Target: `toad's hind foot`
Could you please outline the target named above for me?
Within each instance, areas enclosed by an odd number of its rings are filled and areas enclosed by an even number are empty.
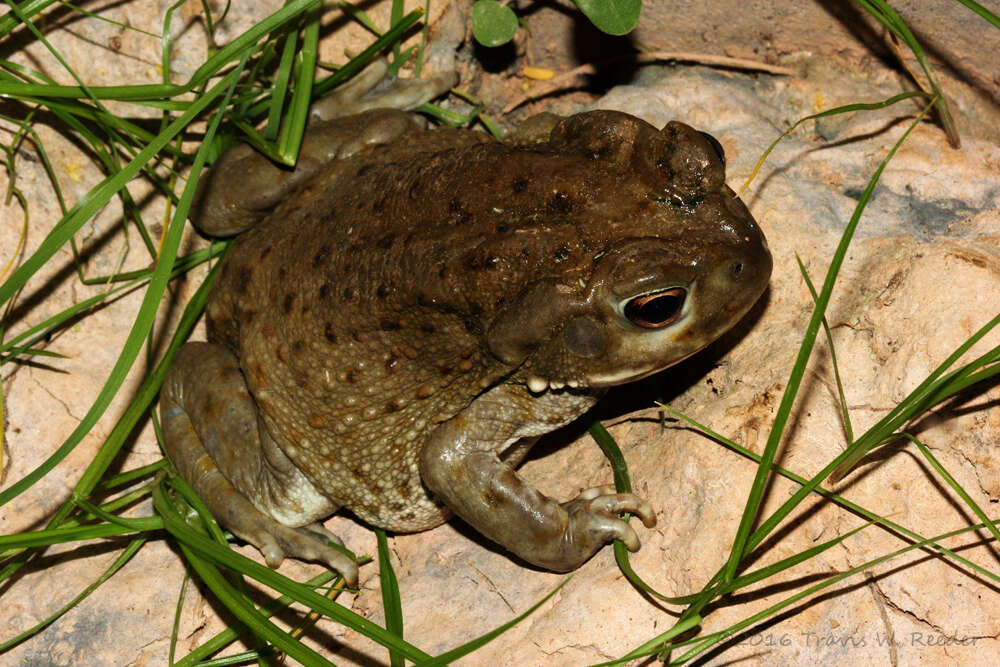
[[[249,541],[257,545],[269,567],[277,568],[286,556],[309,561],[322,562],[342,574],[348,588],[357,588],[359,574],[357,564],[344,553],[329,544],[329,542],[342,546],[341,540],[318,524],[296,528],[283,525],[261,514],[261,518],[254,519],[254,536]]]
[[[358,566],[349,556],[327,543],[342,545],[341,540],[318,524],[296,528],[284,525],[262,512],[232,486],[206,454],[195,463],[200,472],[194,479],[182,471],[182,476],[190,480],[197,494],[211,504],[210,508],[224,527],[235,535],[258,548],[270,568],[277,568],[287,556],[322,563],[341,573],[348,588],[355,588],[358,583]]]
[[[457,72],[447,71],[429,77],[417,79],[400,79],[388,76],[388,62],[381,58],[371,62],[352,79],[327,96],[316,101],[310,109],[311,117],[320,121],[349,116],[369,110],[381,108],[412,110],[441,95],[457,85],[459,78]]]
[[[226,498],[226,505],[223,516],[218,517],[223,526],[234,534],[259,549],[268,567],[275,568],[280,566],[285,557],[323,563],[342,574],[348,588],[357,588],[359,573],[357,564],[344,553],[327,543],[330,542],[342,546],[341,540],[318,524],[295,528],[282,524],[259,510],[234,488],[216,469],[214,474],[203,476],[197,490],[202,497]]]
[[[352,559],[327,542],[340,544],[340,540],[312,522],[335,511],[337,506],[316,490],[261,427],[259,417],[235,357],[223,346],[205,343],[189,343],[178,351],[162,388],[160,408],[165,450],[180,474],[194,489],[224,527],[259,548],[269,566],[277,567],[286,556],[325,563],[342,574],[350,587],[357,586],[358,568]]]

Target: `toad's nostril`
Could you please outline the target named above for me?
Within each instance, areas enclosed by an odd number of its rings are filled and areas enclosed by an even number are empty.
[[[730,265],[730,272],[732,276],[738,278],[743,272],[744,266],[742,262],[736,262]]]

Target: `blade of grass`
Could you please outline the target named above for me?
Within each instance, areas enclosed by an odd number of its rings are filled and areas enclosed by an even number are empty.
[[[0,655],[49,626],[91,594],[128,562],[132,557],[145,543],[147,538],[143,536],[131,541],[108,568],[98,578],[51,615],[37,624],[0,644]]]
[[[376,55],[396,40],[423,15],[420,10],[414,10],[399,23],[376,40],[367,48],[334,73],[314,82],[311,96],[314,100],[326,94],[358,72]],[[247,121],[241,127],[247,135],[247,141],[269,156],[274,155],[273,159],[280,161],[276,149],[271,149],[260,133],[256,132]],[[246,108],[245,118],[255,118],[269,110],[269,101],[267,97]],[[233,121],[240,122],[238,118]]]
[[[973,0],[956,0],[961,4],[965,6],[993,25],[996,28],[1000,28],[1000,17],[991,12],[981,5]]]
[[[967,387],[966,381],[973,372],[974,364],[997,354],[1000,348],[995,348],[967,366],[942,377],[946,371],[977,342],[1000,323],[1000,314],[998,314],[953,351],[923,382],[847,450],[842,462],[832,473],[833,482],[839,480],[874,447],[888,442],[891,435],[910,419],[928,409],[933,405],[949,398],[955,393],[942,393],[943,388],[950,387],[956,389]],[[995,375],[996,368],[989,376]]]
[[[382,36],[382,32],[365,12],[356,6],[348,2],[342,0],[336,4],[341,10],[360,25],[368,30],[377,37]]]
[[[901,101],[918,97],[929,98],[927,93],[920,91],[911,91],[898,94],[879,102],[871,103],[858,103],[845,105],[837,107],[801,118],[794,123],[773,141],[763,153],[756,163],[747,179],[737,193],[740,197],[753,181],[767,158],[779,143],[799,126],[807,121],[840,114],[858,111],[871,111],[886,108]]]
[[[873,512],[823,487],[818,486],[814,489],[815,493],[834,502],[848,510],[871,522],[886,528],[915,541],[927,539],[920,534],[890,520],[879,516]],[[759,455],[745,448],[667,405],[662,405],[663,408],[680,419],[688,423],[712,439],[753,461],[759,462]],[[951,551],[937,545],[932,545],[938,552],[965,567],[1000,584],[1000,575],[995,574]],[[807,479],[791,471],[779,466],[774,466],[775,471],[790,480],[804,486],[809,483]]]
[[[64,443],[37,468],[0,494],[0,505],[6,504],[47,474],[75,448],[103,414],[125,379],[135,360],[152,325],[169,278],[180,241],[197,174],[204,162],[198,153],[192,170],[193,176],[186,189],[186,202],[183,197],[174,219],[166,234],[163,253],[152,274],[135,322],[108,379],[88,412]],[[143,164],[217,97],[231,89],[238,78],[239,70],[234,70],[214,86],[186,112],[118,174],[108,178],[72,209],[69,215],[52,230],[37,250],[0,288],[0,303],[5,301],[53,255],[77,229],[90,219],[114,192],[125,185]]]
[[[321,0],[290,0],[283,7],[252,27],[221,49],[198,68],[186,83],[178,85],[146,84],[123,86],[91,86],[86,90],[97,99],[113,99],[120,102],[137,102],[177,96],[190,92],[205,84],[227,65],[242,58],[254,45],[261,38],[319,4]],[[18,98],[25,96],[39,96],[43,98],[87,98],[86,92],[78,86],[59,86],[35,84],[1,83],[0,94]],[[0,35],[2,35],[4,22],[0,21]],[[24,16],[30,17],[29,12],[23,12]],[[192,104],[198,104],[197,97]]]
[[[403,0],[392,0],[392,3],[390,13],[390,27],[398,23],[403,17],[404,4]],[[400,60],[400,44],[398,40],[393,46],[392,52],[394,62]]]
[[[17,7],[21,17],[30,19],[53,4],[58,0],[28,0]],[[16,14],[12,13],[8,13],[0,17],[0,38],[6,37],[11,32],[22,24],[22,19]]]
[[[111,115],[107,110],[93,94],[76,72],[55,48],[50,43],[32,22],[21,13],[20,9],[16,3],[8,3],[12,13],[20,19],[23,24],[33,35],[36,41],[42,44],[53,57],[79,85],[80,89],[89,100],[99,109],[103,112]]]
[[[825,315],[822,320],[822,324],[826,338],[838,394],[838,402],[840,410],[842,423],[848,444],[854,442],[854,433],[842,380],[839,370],[832,333]],[[814,301],[814,305],[818,296],[807,270],[797,252],[796,258],[800,271]]]
[[[753,482],[735,539],[732,552],[726,564],[723,577],[724,581],[731,581],[740,562],[752,547],[748,542],[760,505],[776,452],[789,417],[820,327],[842,265],[862,215],[886,166],[901,145],[930,109],[929,105],[924,108],[893,146],[875,170],[859,200],[831,260],[822,289],[818,297],[784,393],[775,415],[774,423],[762,455],[762,459]],[[758,530],[762,539],[777,522],[762,525]]]
[[[298,44],[298,31],[288,31],[285,36],[280,61],[275,73],[274,85],[270,99],[266,124],[263,135],[264,141],[271,142],[278,138],[289,84],[295,60],[295,55]]]
[[[90,297],[23,331],[0,346],[0,364],[6,363],[19,353],[18,350],[32,346],[50,336],[58,329],[86,311],[120,294],[133,289],[147,282],[151,273],[148,269],[143,269],[127,283]],[[210,248],[199,251],[176,261],[174,270],[170,275],[171,280],[188,271],[198,264],[220,255],[227,245],[217,244]]]
[[[74,489],[74,499],[85,498],[93,489],[156,393],[170,358],[190,330],[204,305],[210,280],[206,280],[185,310],[166,357],[159,367],[144,383],[134,400],[118,422]],[[129,338],[126,342],[127,349],[131,345],[132,360],[137,356],[146,334],[141,332],[140,326],[151,327],[160,296],[152,298],[150,293],[157,281],[161,282],[159,295],[166,289],[166,279],[170,274],[171,263],[176,253],[197,175],[203,164],[203,152],[199,150],[192,168],[193,176],[187,187],[172,224],[165,236],[165,251],[171,259],[158,262],[152,274],[150,284]],[[37,474],[47,465],[54,466],[60,453],[64,456],[75,447],[74,436],[87,431],[78,428],[58,451],[25,479]],[[0,574],[0,580],[8,578],[26,562],[30,554],[26,552],[7,565]],[[75,505],[72,500],[64,504],[49,522],[50,528],[60,525]],[[111,386],[113,380],[120,384],[124,378],[126,367],[116,379],[115,369],[104,388],[113,395],[118,389]],[[16,495],[15,490],[26,481],[22,479],[0,496],[0,506]],[[206,131],[210,137],[216,131],[221,115],[215,114]],[[238,70],[218,84],[236,81]],[[119,358],[118,366],[131,350],[125,349]],[[227,100],[232,91],[231,86],[226,95]],[[90,413],[96,410],[96,402]]]
[[[838,457],[821,473],[789,499],[756,530],[751,533],[763,496],[765,486],[770,476],[775,454],[786,425],[827,305],[840,268],[863,211],[884,169],[901,144],[929,110],[929,104],[914,120],[878,166],[861,197],[835,251],[821,292],[809,322],[776,415],[750,490],[729,557],[724,565],[698,595],[698,601],[687,608],[681,615],[682,620],[699,613],[714,598],[713,593],[719,581],[726,583],[732,580],[739,565],[754,547],[807,495],[847,456],[846,452]]]
[[[128,526],[108,524],[53,528],[7,535],[0,535],[0,551],[11,549],[20,549],[79,541],[105,538],[139,532],[146,532],[163,529],[164,525],[159,517],[132,518]]]
[[[241,573],[279,592],[290,596],[295,600],[351,628],[381,645],[394,648],[413,662],[431,657],[425,653],[360,615],[317,594],[308,587],[279,575],[268,568],[238,553],[191,528],[166,500],[165,494],[160,487],[153,492],[157,510],[163,517],[165,528],[187,550],[215,564]]]
[[[572,579],[572,574],[557,585],[554,589],[524,612],[513,619],[467,643],[431,658],[416,663],[418,667],[440,667],[454,662],[485,645],[511,628],[536,611],[539,607],[550,599],[564,586]]]
[[[320,26],[319,12],[312,12],[307,15],[302,44],[296,55],[295,69],[296,77],[291,101],[285,115],[278,147],[278,152],[286,164],[293,165],[297,159],[308,116],[316,69],[316,60]]]
[[[319,80],[314,84],[314,99],[322,96],[359,71],[378,53],[401,38],[403,34],[423,16],[423,10],[417,9],[412,11],[395,24],[367,48],[334,73]]]
[[[602,664],[607,665],[616,665],[650,655],[690,645],[697,646],[669,664],[681,664],[727,638],[731,637],[756,622],[769,617],[795,603],[840,581],[912,550],[929,547],[946,550],[936,543],[963,533],[981,529],[983,524],[963,528],[919,541],[844,572],[833,576],[776,604],[761,612],[721,631],[669,645],[662,639],[667,633],[653,639],[634,649],[620,659]]]
[[[662,646],[669,643],[671,639],[687,632],[701,624],[702,618],[696,615],[690,618],[680,621],[669,630],[659,635],[655,638],[641,645],[626,655],[616,660],[599,663],[592,667],[609,667],[622,664],[638,657],[655,654],[660,651]]]
[[[377,528],[375,529],[377,540],[379,573],[383,607],[386,620],[386,629],[402,639],[404,629],[400,594],[398,586],[398,582],[391,564],[387,538],[384,530]],[[394,667],[404,667],[404,656],[394,650],[390,650],[390,664]]]
[[[995,540],[1000,544],[1000,532],[981,508],[930,451],[922,442],[910,434],[902,433],[900,435],[916,445],[925,458],[935,470],[981,521],[991,532]]]
[[[219,633],[190,653],[176,662],[170,661],[172,667],[192,667],[211,663],[203,662],[208,656],[213,655],[238,639],[239,635],[234,628],[228,628]],[[294,600],[289,596],[285,595],[278,598],[259,609],[262,614],[269,617],[274,615],[290,606]],[[314,588],[321,586],[338,576],[334,571],[327,571],[307,581],[304,585]]]
[[[615,487],[619,493],[628,493],[632,491],[627,465],[619,448],[611,435],[599,421],[593,421],[588,428],[590,434],[596,442],[611,465]]]
[[[932,67],[921,45],[907,25],[889,4],[883,0],[853,0],[858,5],[885,26],[894,36],[907,45],[914,55],[927,79],[927,87],[914,76],[916,83],[933,95],[933,104],[950,143],[953,148],[960,148],[961,140],[955,123],[949,109],[947,99]],[[905,68],[907,64],[900,58]]]
[[[200,579],[225,606],[230,611],[257,637],[261,637],[289,656],[308,667],[332,667],[333,663],[326,660],[315,651],[277,627],[248,601],[244,597],[236,588],[232,586],[219,569],[182,542],[180,546],[187,561],[197,573]]]
[[[620,493],[628,493],[632,490],[626,462],[615,440],[599,421],[593,421],[588,428],[589,433],[597,443],[611,466],[616,490]],[[642,592],[668,603],[678,605],[688,604],[693,598],[685,597],[673,597],[667,596],[657,591],[644,581],[631,567],[627,548],[621,540],[614,540],[613,548],[617,564],[625,577]],[[629,515],[625,514],[626,521]]]
[[[687,661],[728,637],[732,636],[759,621],[773,616],[782,610],[845,579],[870,569],[882,563],[914,550],[922,548],[952,537],[984,528],[984,524],[977,524],[941,534],[903,547],[831,577],[791,596],[733,625],[715,639],[701,642],[691,650],[679,657],[673,664],[678,664]]]

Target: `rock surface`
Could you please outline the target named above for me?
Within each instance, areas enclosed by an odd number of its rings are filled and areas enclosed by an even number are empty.
[[[758,454],[763,448],[813,305],[794,258],[798,254],[816,285],[820,285],[839,238],[872,172],[907,126],[916,106],[905,102],[888,109],[806,124],[776,148],[744,197],[768,237],[776,261],[770,294],[736,331],[676,369],[613,395],[598,411],[624,451],[634,486],[660,513],[656,530],[639,530],[644,546],[630,561],[650,585],[669,596],[697,591],[725,560],[755,471],[753,463],[670,419],[663,428],[651,404],[658,398]],[[970,120],[960,152],[950,148],[936,124],[917,126],[882,176],[845,261],[828,313],[855,434],[870,428],[969,336],[1000,311],[1000,147],[983,123],[975,96],[956,96],[956,114]],[[753,627],[706,654],[710,663],[763,659],[770,663],[991,664],[1000,648],[999,586],[987,578],[919,550],[868,569],[799,604],[775,621]],[[837,104],[885,99],[899,90],[899,79],[875,61],[845,56],[836,63],[802,53],[784,62],[802,74],[789,77],[743,74],[690,66],[645,68],[633,85],[620,86],[587,107],[625,110],[659,125],[674,117],[714,134],[726,149],[730,185],[739,188],[768,144],[794,119]],[[390,537],[409,641],[434,655],[506,622],[552,590],[564,577],[525,568],[455,522],[424,534]],[[179,553],[165,540],[152,540],[122,571],[48,629],[2,657],[14,665],[165,665],[173,614],[184,571]],[[47,344],[68,358],[39,358],[34,365],[4,365],[2,378],[7,420],[6,486],[24,476],[57,448],[85,414],[114,362],[142,296],[131,293],[83,319]],[[615,658],[672,626],[675,616],[638,594],[621,576],[606,548],[535,614],[462,663],[512,665],[587,664]],[[977,521],[912,444],[879,451],[833,488],[853,501],[926,537]],[[993,385],[959,403],[942,405],[911,428],[977,503],[995,518],[1000,500],[1000,391]],[[0,591],[0,642],[44,619],[113,562],[124,541],[102,541],[69,549],[51,549]],[[807,373],[776,463],[807,477],[846,447],[829,352],[821,339]],[[711,611],[703,632],[718,631],[793,594],[792,585],[816,584],[816,576],[844,571],[906,544],[884,529],[870,526],[805,564],[755,586]],[[0,534],[40,528],[71,490],[143,375],[137,368],[107,415],[58,469],[0,511]],[[612,477],[600,452],[579,425],[544,441],[521,470],[544,492],[561,499]],[[862,526],[864,520],[814,496],[781,527],[749,569],[766,565]],[[101,289],[79,284],[67,249],[20,296],[13,329],[34,324]],[[80,233],[88,276],[147,265],[149,258],[121,235],[121,209],[110,205]],[[156,41],[121,33],[120,57],[86,70],[90,83],[155,83]],[[25,147],[17,182],[30,202],[29,254],[60,215],[43,172]],[[100,180],[87,155],[42,125],[43,140],[71,204]],[[179,657],[233,621],[195,587],[188,587],[179,630]],[[322,624],[309,641],[340,665],[388,663],[385,650],[333,624]],[[94,21],[96,33],[84,43],[68,24],[48,35],[63,52],[85,63],[93,59],[94,42],[111,45],[115,31]],[[995,574],[997,549],[985,532],[951,539],[945,545]],[[383,622],[376,566],[362,567],[362,593],[345,604],[376,622]],[[193,9],[184,15],[178,76],[183,79],[204,58]],[[727,28],[723,51],[751,56],[766,42],[767,22],[759,20],[741,33]],[[375,553],[374,535],[349,517],[337,515],[326,524],[359,553]],[[124,470],[159,459],[159,449],[147,424],[116,468]],[[160,9],[155,3],[133,3],[126,12],[131,23],[157,32]],[[241,3],[226,36],[276,7],[274,3]],[[148,220],[162,219],[163,202],[143,201],[149,188],[139,181],[129,186]],[[0,210],[0,239],[15,239],[21,230],[20,209]],[[765,516],[797,487],[779,478],[768,487]],[[975,60],[944,30],[930,37],[953,47],[963,63]],[[287,562],[281,572],[299,579],[319,571],[317,567]],[[554,100],[557,112],[581,109],[579,93]],[[965,357],[970,358],[1000,343],[994,331]],[[204,274],[199,273],[177,288],[182,302]],[[0,267],[13,255],[13,243],[0,243]],[[499,90],[510,84],[494,76],[480,90]],[[844,53],[865,51],[845,34]],[[323,51],[339,62],[340,45]]]

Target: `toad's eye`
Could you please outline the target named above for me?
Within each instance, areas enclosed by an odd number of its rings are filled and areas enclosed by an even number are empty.
[[[718,157],[723,166],[725,166],[725,155],[724,150],[720,142],[715,137],[708,133],[704,132],[699,132],[708,142],[711,146]]]
[[[681,312],[687,290],[678,287],[635,297],[627,302],[624,307],[624,315],[631,322],[643,328],[655,329],[663,327],[673,322]]]

